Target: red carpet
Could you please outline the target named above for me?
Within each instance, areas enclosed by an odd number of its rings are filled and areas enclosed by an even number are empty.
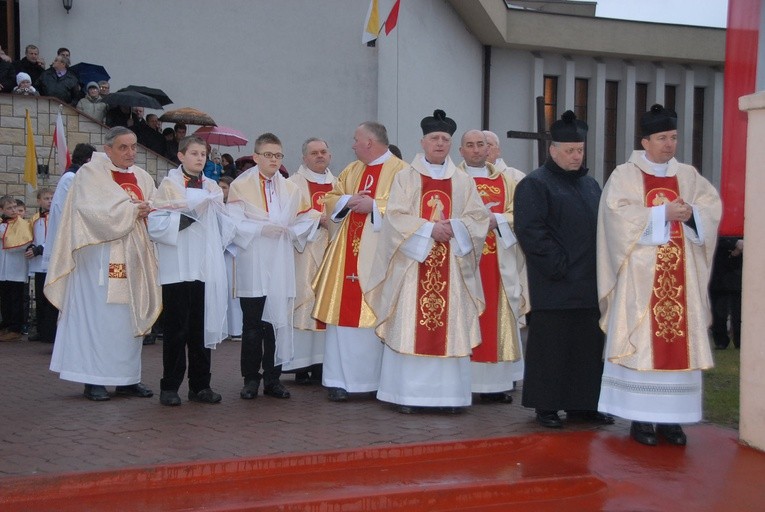
[[[765,454],[738,444],[735,431],[708,426],[688,427],[689,446],[681,448],[664,445],[649,448],[612,433],[581,432],[542,434],[460,442],[394,446],[343,451],[134,468],[124,470],[0,479],[0,511],[189,511],[193,510],[234,511],[345,511],[368,510],[384,511],[481,510],[504,511],[765,511]]]

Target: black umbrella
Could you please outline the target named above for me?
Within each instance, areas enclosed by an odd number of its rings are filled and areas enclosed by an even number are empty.
[[[162,109],[162,105],[154,98],[135,91],[118,91],[110,94],[104,97],[104,102],[110,106],[143,107],[155,109]]]
[[[84,62],[82,62],[69,67],[69,71],[73,72],[79,79],[80,82],[83,86],[92,81],[96,82],[109,80],[110,76],[103,66]]]
[[[173,103],[173,101],[169,98],[165,92],[160,89],[143,86],[130,85],[117,92],[128,91],[134,91],[151,97],[155,99],[163,106]]]

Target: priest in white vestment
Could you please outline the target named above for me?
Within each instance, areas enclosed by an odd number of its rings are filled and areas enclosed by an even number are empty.
[[[674,157],[677,146],[676,113],[655,104],[641,119],[643,151],[634,151],[628,162],[617,167],[604,188],[600,204],[598,227],[598,287],[602,328],[606,333],[605,362],[598,409],[631,420],[631,436],[641,444],[656,445],[661,438],[674,445],[685,445],[687,440],[680,424],[698,422],[702,417],[702,370],[713,367],[708,331],[710,316],[707,288],[721,210],[718,192],[695,168],[678,162]]]
[[[300,193],[309,198],[312,208],[321,214],[318,228],[309,238],[303,252],[295,251],[296,295],[293,320],[294,336],[294,355],[290,362],[283,364],[283,371],[295,371],[295,382],[304,385],[315,383],[321,384],[324,352],[326,324],[313,318],[312,313],[315,303],[315,295],[311,285],[317,273],[329,242],[328,217],[325,206],[325,195],[333,189],[336,180],[329,168],[331,153],[325,140],[313,137],[308,139],[303,143],[302,150],[303,163],[289,180],[298,186]]]
[[[347,166],[340,174],[333,190],[325,195],[325,211],[329,213],[330,242],[312,286],[316,297],[313,318],[327,324],[322,382],[328,389],[328,399],[337,402],[347,401],[350,393],[373,392],[378,389],[382,354],[382,343],[375,333],[376,318],[363,295],[362,290],[369,279],[373,259],[378,249],[378,240],[393,178],[407,164],[390,153],[386,128],[380,123],[364,122],[355,129],[353,149],[358,159]]]
[[[482,402],[493,403],[512,403],[513,399],[511,393],[515,382],[523,379],[524,368],[519,321],[528,310],[528,295],[526,282],[525,259],[513,231],[513,197],[516,183],[509,174],[501,172],[487,160],[489,144],[486,133],[479,130],[470,130],[463,134],[459,150],[464,160],[460,168],[473,178],[478,193],[491,216],[488,233],[483,247],[479,268],[487,310],[480,317],[482,343],[474,349],[471,357],[472,391],[478,393]]]
[[[105,385],[117,385],[117,394],[149,398],[153,393],[140,382],[142,338],[150,330],[161,310],[161,298],[155,253],[147,232],[146,221],[156,188],[152,177],[134,164],[137,144],[135,133],[124,127],[114,127],[106,133],[104,147],[105,153],[94,153],[90,162],[79,169],[69,191],[63,210],[46,279],[45,295],[61,311],[50,368],[64,379],[85,384],[84,397],[96,401],[110,400]]]
[[[377,318],[376,332],[385,343],[377,399],[395,404],[401,413],[414,413],[421,407],[440,407],[454,414],[472,403],[470,353],[481,341],[479,318],[485,307],[478,265],[488,230],[490,215],[479,196],[472,178],[456,167],[448,156],[456,123],[440,109],[421,121],[423,154],[418,154],[409,168],[403,170],[394,178],[380,240],[365,295]]]

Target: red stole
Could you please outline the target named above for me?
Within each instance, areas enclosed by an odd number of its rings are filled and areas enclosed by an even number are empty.
[[[141,189],[138,185],[136,176],[131,172],[122,172],[112,171],[113,180],[125,190],[130,197],[135,201],[144,201],[143,193]]]
[[[414,352],[418,355],[443,356],[447,355],[448,320],[449,310],[448,306],[450,265],[450,243],[436,242],[425,261],[418,266],[417,287],[417,303]],[[420,207],[420,216],[430,222],[451,218],[451,180],[436,180],[422,175],[422,187]]]
[[[346,235],[346,249],[343,276],[343,287],[341,295],[341,306],[338,323],[339,326],[358,327],[360,319],[363,299],[358,276],[358,258],[361,242],[361,238],[367,215],[350,211],[347,215],[348,229]],[[369,190],[369,196],[374,199],[383,163],[372,166],[366,166],[359,183],[359,190]]]
[[[333,186],[331,183],[320,184],[305,180],[307,181],[311,203],[310,207],[324,215],[325,209],[324,197],[328,192],[332,190]],[[315,319],[317,329],[322,330],[326,330],[326,323]]]
[[[653,367],[657,370],[683,370],[689,368],[689,358],[685,271],[684,232],[680,222],[674,220],[670,225],[670,242],[658,247],[655,264],[655,272],[650,307],[653,355]],[[662,178],[643,173],[646,206],[651,207],[671,202],[679,197],[679,192],[677,178],[673,176]]]
[[[482,342],[479,346],[473,349],[471,360],[477,362],[499,362],[499,343],[498,336],[500,331],[499,314],[502,297],[502,279],[497,252],[497,243],[495,230],[491,230],[487,235],[480,260],[479,267],[485,297],[486,309],[479,319]],[[485,204],[494,203],[489,210],[494,213],[503,213],[505,209],[505,182],[501,177],[496,179],[482,178],[474,178],[479,195]]]

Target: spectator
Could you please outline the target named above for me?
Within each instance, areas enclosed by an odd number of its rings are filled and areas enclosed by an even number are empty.
[[[159,124],[158,117],[154,114],[148,114],[145,122],[140,122],[132,128],[137,135],[139,144],[143,145],[149,149],[159,154],[164,156],[166,151],[166,144],[165,139],[161,133],[156,128]]]
[[[223,167],[222,172],[222,176],[228,176],[233,179],[237,177],[237,171],[234,159],[231,154],[226,153],[221,155],[221,162]]]
[[[15,83],[15,69],[11,59],[4,51],[0,45],[0,93],[9,93],[13,90]]]
[[[217,183],[221,177],[222,169],[220,154],[217,149],[210,150],[210,145],[207,143],[207,150],[208,158],[204,167],[204,175]]]
[[[100,96],[100,90],[98,84],[92,80],[86,87],[86,96],[78,101],[76,108],[99,121],[100,123],[104,123],[106,117],[107,105]]]
[[[60,55],[55,58],[51,67],[43,72],[37,80],[36,85],[41,95],[50,96],[57,98],[65,103],[75,105],[80,95],[80,87],[77,77],[73,74],[68,72],[69,62],[68,58]]]
[[[39,56],[39,49],[34,45],[27,45],[25,52],[25,57],[16,63],[15,69],[16,73],[23,72],[27,73],[31,78],[32,83],[35,83],[41,75],[45,69],[45,63]]]
[[[110,92],[110,85],[108,81],[104,80],[98,82],[99,87],[100,95],[103,98],[109,94]]]
[[[39,96],[39,92],[32,86],[30,76],[26,73],[20,72],[16,77],[16,81],[18,85],[13,89],[13,94]]]

